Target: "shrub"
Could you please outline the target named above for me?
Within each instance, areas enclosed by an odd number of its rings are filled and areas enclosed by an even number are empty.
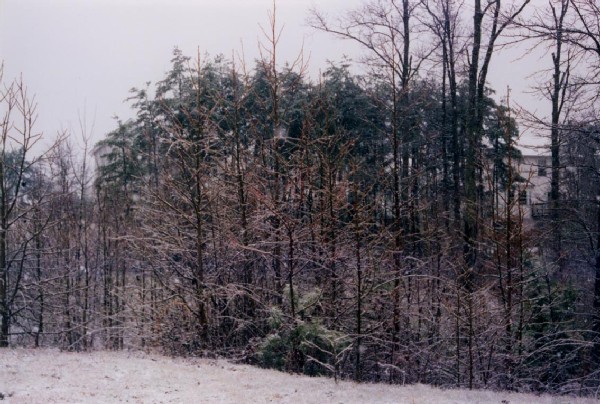
[[[267,336],[260,345],[257,354],[257,361],[263,367],[302,373],[312,376],[331,374],[336,375],[338,364],[349,344],[349,339],[342,334],[328,329],[318,323],[299,322],[290,327],[283,328]]]

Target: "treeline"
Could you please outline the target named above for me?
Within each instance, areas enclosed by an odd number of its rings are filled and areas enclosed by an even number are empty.
[[[45,154],[32,159],[34,109],[19,81],[5,88],[2,99],[7,111],[2,129],[0,168],[0,345],[58,346],[67,350],[156,348],[175,355],[219,355],[284,370],[362,380],[593,394],[600,383],[600,211],[597,200],[599,135],[593,112],[595,84],[589,75],[600,50],[593,50],[593,1],[552,1],[530,21],[519,16],[528,1],[506,6],[494,1],[467,7],[454,0],[372,2],[333,26],[315,11],[311,20],[317,28],[361,42],[369,55],[367,74],[355,76],[345,64],[332,64],[316,82],[307,79],[300,59],[292,65],[280,65],[276,57],[279,32],[273,16],[260,59],[250,70],[222,57],[193,60],[175,49],[170,72],[154,86],[132,90],[130,99],[137,118],[123,122],[92,149],[97,165],[94,176],[88,158],[77,158],[68,140],[60,140]],[[485,81],[498,39],[510,28],[514,35],[552,47],[555,70],[546,79],[553,120],[530,119],[551,137],[549,214],[537,221],[528,218],[519,196],[530,185],[515,167],[522,156],[515,145],[520,134],[508,99],[498,102]],[[466,25],[468,11],[474,12],[473,26]],[[411,44],[412,35],[421,35],[421,41]]]

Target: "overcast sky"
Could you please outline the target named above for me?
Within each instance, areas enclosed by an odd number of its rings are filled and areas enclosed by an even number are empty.
[[[243,49],[246,60],[251,61],[258,56],[258,40],[262,36],[259,25],[267,26],[271,0],[0,0],[0,56],[4,61],[5,81],[21,74],[30,91],[36,94],[39,116],[36,128],[50,138],[59,130],[68,129],[79,132],[79,117],[85,118],[89,126],[94,122],[93,142],[115,127],[114,115],[127,120],[132,114],[129,105],[124,102],[130,88],[143,86],[146,81],[159,81],[169,69],[173,49],[176,45],[187,55],[195,55],[198,49],[211,55],[222,53],[228,56]],[[305,22],[309,8],[314,5],[333,16],[360,4],[361,0],[279,0],[277,8],[278,22],[284,26],[280,54],[281,60],[293,60],[302,46],[310,57],[310,69],[313,75],[326,67],[326,60],[340,60],[344,54],[358,58],[359,52],[357,47],[307,27]],[[512,62],[517,53],[498,56],[490,73],[491,83],[503,97],[509,82],[513,90],[513,100],[533,108],[538,108],[533,99],[525,95],[527,79],[523,62]]]

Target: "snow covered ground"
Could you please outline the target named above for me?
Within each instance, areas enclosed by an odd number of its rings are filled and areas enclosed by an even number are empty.
[[[138,352],[115,352],[69,353],[54,350],[0,349],[0,397],[4,403],[111,403],[118,402],[141,403],[371,403],[491,403],[500,404],[509,403],[546,404],[598,403],[598,400],[488,392],[484,391],[442,390],[420,385],[405,387],[344,382],[336,383],[330,379],[299,376],[218,361],[191,359],[175,359]]]

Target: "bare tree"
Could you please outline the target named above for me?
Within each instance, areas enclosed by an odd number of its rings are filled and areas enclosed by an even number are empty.
[[[30,240],[26,239],[21,243],[11,244],[11,232],[28,212],[33,211],[34,207],[24,203],[22,196],[26,185],[27,173],[43,159],[43,154],[34,155],[34,150],[42,135],[35,132],[34,127],[37,116],[35,99],[30,95],[21,77],[7,84],[3,80],[3,67],[0,67],[0,82],[3,87],[0,90],[0,106],[2,115],[0,123],[0,316],[2,323],[0,327],[0,347],[5,347],[9,345],[13,315],[13,304],[21,286],[23,270],[23,257],[29,247]]]

